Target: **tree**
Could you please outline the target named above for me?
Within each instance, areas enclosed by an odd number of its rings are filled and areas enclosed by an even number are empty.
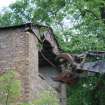
[[[9,8],[10,11],[6,11],[6,13],[5,14],[0,16],[1,26],[14,25],[30,22],[34,23],[34,24],[38,23],[39,24],[47,25],[52,27],[58,40],[60,46],[63,50],[68,52],[69,51],[73,53],[74,52],[80,52],[88,50],[105,50],[104,41],[105,43],[104,26],[105,28],[104,19],[104,0],[99,0],[101,1],[95,0],[92,1],[88,0],[71,0],[73,1],[67,0],[43,0],[20,0],[15,3],[10,5]],[[64,21],[68,21],[69,19],[69,23],[67,23]]]
[[[105,50],[105,24],[105,0],[20,0],[15,3],[10,5],[8,10],[3,14],[0,16],[0,26],[4,26],[15,25],[29,22],[33,22],[34,24],[39,23],[37,24],[47,25],[53,28],[56,38],[61,48],[64,51],[72,53],[78,53],[89,50]],[[90,88],[86,88],[82,91],[82,89],[80,88],[77,89],[75,95],[77,95],[80,99],[78,102],[83,98],[83,100],[90,99],[89,95],[88,94],[86,99],[84,96],[79,94],[84,91],[84,94],[88,93],[87,90],[88,92]],[[91,83],[87,81],[89,79],[87,78],[88,79],[84,82],[88,85]],[[87,103],[80,103],[84,105],[86,104],[89,105],[91,104]],[[90,80],[93,81],[93,85],[94,83],[94,78]],[[72,100],[75,99],[73,94],[72,99]],[[77,101],[73,100],[72,103]],[[81,83],[81,87],[83,85],[83,83]],[[73,103],[77,105],[78,103]],[[86,102],[88,101],[83,101]]]

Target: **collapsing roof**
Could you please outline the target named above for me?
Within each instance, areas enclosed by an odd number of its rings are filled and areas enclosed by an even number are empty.
[[[80,69],[84,71],[97,72],[105,72],[105,66],[102,66],[103,65],[105,64],[102,62],[96,62],[92,63],[94,62],[89,63],[88,61],[88,63],[82,62],[83,60],[82,56],[95,56],[93,55],[97,56],[100,55],[98,56],[103,56],[105,52],[102,51],[98,52],[89,52],[84,54],[80,54],[74,55],[67,53],[61,53],[60,50],[59,46],[53,33],[53,31],[50,27],[39,25],[38,24],[34,25],[31,23],[27,23],[25,24],[14,26],[5,27],[1,27],[0,30],[13,29],[17,28],[24,27],[24,31],[33,33],[38,40],[39,42],[39,66],[44,66],[48,64],[50,64],[52,66],[56,68],[60,65],[58,64],[65,64],[65,62],[68,62],[72,68],[72,71],[78,72],[79,69],[80,71]],[[34,27],[38,28],[39,30],[39,37],[38,35],[36,31],[35,32]],[[62,61],[55,58],[59,58],[63,60],[63,62],[60,62]],[[102,68],[102,70],[98,70],[100,69]],[[99,66],[100,64],[101,66]]]
[[[39,62],[41,63],[38,63],[42,66],[44,66],[44,64],[48,64],[48,63],[53,66],[58,66],[55,64],[57,64],[61,63],[57,60],[54,59],[57,57],[59,57],[59,55],[62,55],[62,53],[60,53],[60,49],[59,44],[58,44],[52,29],[51,27],[35,24],[29,23],[25,23],[27,24],[18,25],[14,26],[0,27],[0,30],[7,29],[13,29],[23,27],[25,27],[25,31],[29,31],[34,34],[37,38],[39,42],[43,48],[40,50],[39,51],[39,59],[40,57]],[[87,57],[98,56],[104,56],[105,54],[105,52],[103,51],[91,51],[87,52],[80,54],[75,55],[75,56],[71,54],[67,53],[63,54],[63,55],[63,57],[61,57],[65,60],[68,60],[69,62],[70,63],[75,62],[77,63],[79,59],[80,61],[81,57],[81,56],[86,55]],[[89,62],[91,63],[87,62],[89,63],[84,63],[84,65],[80,67],[83,67],[79,69],[95,72],[99,72],[99,70],[97,70],[99,67],[99,65],[102,65],[103,63],[104,62],[97,63],[99,62]],[[40,31],[39,32],[40,37],[39,35],[38,37],[33,27],[37,27]],[[97,69],[93,69],[93,67],[92,65],[98,65],[98,67]],[[87,67],[88,64],[91,67]],[[104,68],[102,71],[105,72]],[[94,66],[95,67],[97,66]]]
[[[45,68],[42,66],[47,66],[48,64],[56,68],[56,62],[55,57],[56,59],[57,54],[59,54],[59,48],[56,41],[55,37],[54,37],[52,29],[49,27],[37,25],[33,25],[32,23],[29,23],[25,24],[16,26],[2,27],[0,29],[0,76],[9,71],[10,70],[15,70],[17,74],[15,75],[17,76],[19,76],[15,78],[20,80],[22,85],[21,84],[22,92],[21,90],[22,101],[29,101],[33,99],[35,97],[39,97],[40,92],[47,90],[50,88],[51,90],[56,91],[53,89],[51,89],[51,85],[49,85],[48,81],[42,79],[40,75],[41,71],[40,73],[41,68],[44,71]],[[48,67],[50,74],[54,73],[55,69],[49,69]],[[45,72],[47,75],[48,73],[47,71],[47,73]],[[58,81],[57,84],[59,84]],[[56,95],[55,93],[54,97]]]
[[[52,31],[51,27],[49,27],[41,25],[29,23],[25,23],[27,24],[18,25],[14,26],[0,27],[0,30],[13,29],[20,28],[24,27],[24,31],[27,31],[35,35],[36,39],[37,38],[39,42],[39,47],[42,47],[40,48],[39,49],[39,59],[40,57],[39,62],[40,66],[42,66],[49,63],[50,65],[55,66],[55,65],[56,63],[54,58],[56,58],[56,57],[59,53],[60,50],[58,49],[60,49],[55,37],[53,33],[53,29]],[[39,31],[37,35],[37,33],[34,28],[38,28]],[[55,64],[53,64],[54,62]]]

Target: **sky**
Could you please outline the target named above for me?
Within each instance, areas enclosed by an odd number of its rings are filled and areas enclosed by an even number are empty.
[[[0,8],[7,7],[9,6],[9,4],[13,3],[17,0],[0,0]]]

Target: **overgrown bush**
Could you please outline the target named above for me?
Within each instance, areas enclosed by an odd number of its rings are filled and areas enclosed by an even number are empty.
[[[68,105],[105,105],[105,91],[104,93],[105,89],[105,75],[97,75],[99,76],[89,77],[88,77],[82,80],[77,84],[75,86],[69,87],[68,86],[67,92],[68,90],[67,94],[68,92],[67,96],[68,94]]]
[[[19,98],[21,94],[20,92],[21,92],[20,88],[21,90],[21,84],[20,79],[19,81],[16,77],[16,71],[12,70],[8,70],[7,72],[0,76],[0,105],[15,105],[18,100],[18,96]],[[47,90],[45,91],[44,91],[39,94],[40,98],[38,99],[33,100],[33,102],[29,104],[30,103],[22,103],[18,105],[58,105],[58,100],[54,92],[52,91],[54,90]]]
[[[20,80],[17,80],[16,77],[16,72],[13,70],[8,70],[7,72],[2,75],[0,75],[0,105],[11,105],[15,103],[16,103],[17,99],[18,96],[19,98],[20,94]]]

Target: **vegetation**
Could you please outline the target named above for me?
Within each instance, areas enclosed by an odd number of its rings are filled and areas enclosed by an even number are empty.
[[[20,93],[21,93],[20,89],[22,89],[20,87],[21,83],[20,85],[20,80],[17,80],[16,77],[16,72],[12,70],[9,70],[9,71],[5,73],[1,76],[0,77],[0,104],[5,105],[10,105],[11,104],[12,105],[16,103],[18,99],[19,96],[20,98]]]
[[[104,102],[105,98],[105,92],[104,94],[105,86],[105,75],[97,75],[93,77],[88,78],[90,77],[87,77],[87,78],[80,80],[82,81],[78,81],[80,82],[74,86],[70,87],[68,87],[68,105],[105,105],[105,100]]]
[[[3,105],[13,105],[17,103],[20,98],[18,97],[21,97],[21,84],[20,80],[18,80],[16,76],[16,72],[13,70],[9,70],[9,71],[5,73],[1,76],[0,77],[0,104]],[[58,105],[58,103],[59,103],[57,98],[56,97],[58,96],[56,96],[54,91],[51,89],[44,91],[39,94],[39,97],[41,98],[33,100],[33,102],[31,103],[21,103],[20,101],[19,105],[51,105],[53,102],[53,105]]]
[[[40,24],[47,25],[52,27],[55,33],[60,46],[63,50],[68,52],[77,53],[84,51],[91,50],[105,50],[105,44],[104,46],[105,39],[104,30],[105,32],[104,15],[105,15],[103,11],[104,11],[104,4],[105,6],[104,0],[59,0],[17,0],[17,2],[9,6],[8,9],[5,9],[5,13],[2,13],[0,16],[0,26],[4,26],[21,24],[24,23],[31,22],[35,24],[37,23]]]
[[[5,9],[5,12],[0,15],[0,26],[4,26],[15,25],[30,22],[46,25],[52,27],[54,31],[57,40],[60,46],[63,51],[73,53],[78,53],[90,50],[100,51],[98,50],[105,50],[105,22],[105,0],[18,0],[16,3],[12,4],[7,8],[9,9]],[[104,105],[105,103],[104,98],[105,100],[104,85],[104,80],[102,77],[101,80],[103,85],[102,87],[104,88],[97,90],[99,91],[94,91],[94,97],[93,98],[91,94],[100,78],[101,77],[97,76],[91,78],[89,77],[84,80],[81,80],[79,84],[72,88],[71,86],[68,96],[68,105]],[[86,87],[83,87],[85,83]],[[96,99],[97,100],[99,101],[97,103]]]

